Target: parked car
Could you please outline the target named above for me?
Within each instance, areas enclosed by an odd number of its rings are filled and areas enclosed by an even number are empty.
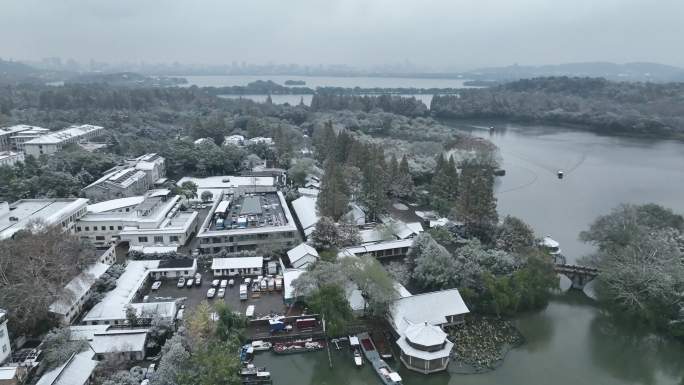
[[[241,286],[240,284],[239,296],[240,300],[247,300],[248,298],[248,291],[247,286],[246,284],[242,284]]]
[[[194,283],[194,279],[192,278],[191,278],[186,281],[186,287],[191,288],[192,288],[192,287]]]
[[[151,290],[155,291],[159,289],[162,283],[161,281],[155,281],[152,285]]]
[[[218,287],[220,283],[220,280],[216,279],[214,279],[211,284],[212,287]]]
[[[220,285],[221,288],[226,288],[228,284],[228,281],[226,280],[221,280]]]
[[[231,287],[233,287],[235,283],[234,279],[230,279],[228,282],[228,286]]]
[[[195,276],[194,281],[195,279],[195,285],[197,286],[201,286],[201,275],[200,273],[196,273]]]
[[[185,286],[186,282],[184,277],[180,277],[178,281],[177,286],[179,288],[183,288]]]
[[[214,298],[214,297],[216,293],[216,289],[214,288],[210,288],[207,293],[207,298]]]
[[[225,296],[225,288],[220,288],[218,291],[218,297],[220,298],[224,298]]]

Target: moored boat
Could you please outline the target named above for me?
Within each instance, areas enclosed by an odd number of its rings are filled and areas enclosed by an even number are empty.
[[[357,336],[360,341],[360,346],[366,358],[372,365],[382,382],[386,385],[402,385],[402,379],[399,374],[395,371],[381,358],[375,345],[368,334],[364,332],[357,335]]]
[[[320,350],[325,347],[325,343],[322,341],[310,341],[298,342],[296,341],[291,343],[276,343],[273,348],[274,353],[279,354],[288,354],[301,353]]]
[[[251,345],[254,351],[267,351],[271,349],[272,348],[272,344],[271,343],[267,341],[258,340],[252,342]]]

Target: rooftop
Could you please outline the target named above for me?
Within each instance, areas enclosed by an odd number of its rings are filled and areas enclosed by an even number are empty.
[[[395,300],[391,307],[391,320],[394,328],[398,334],[402,334],[410,325],[414,324],[427,323],[433,325],[440,325],[447,322],[446,316],[458,315],[469,313],[469,310],[462,299],[458,289],[450,289],[405,297]]]
[[[88,383],[89,378],[97,365],[98,361],[93,360],[93,351],[89,348],[80,353],[75,353],[68,359],[66,363],[59,367],[45,373],[35,385],[83,385]]]
[[[136,206],[140,204],[144,200],[145,196],[134,196],[130,197],[122,198],[110,200],[88,205],[88,212],[93,213],[99,213],[119,210],[128,207]]]
[[[263,266],[263,257],[237,257],[233,258],[214,258],[212,262],[211,269],[214,270],[235,269],[250,268],[259,268]]]
[[[320,218],[317,213],[316,205],[317,199],[312,197],[303,196],[291,202],[293,210],[294,210],[296,215],[303,230],[307,236],[309,235]],[[312,230],[307,233],[310,228]]]
[[[4,211],[0,208],[0,239],[8,238],[18,231],[25,229],[29,222],[33,220],[42,220],[50,225],[54,224],[65,214],[69,212],[75,212],[86,206],[88,200],[81,198],[61,198],[57,199],[26,199],[17,201],[9,206],[9,211]]]
[[[31,140],[27,141],[26,144],[57,144],[74,137],[78,137],[89,133],[95,131],[102,129],[103,127],[99,126],[89,125],[82,125],[78,126],[72,126],[68,128],[62,130],[56,131],[43,135]]]
[[[113,329],[98,333],[95,333],[91,342],[90,343],[91,348],[96,354],[100,354],[112,352],[133,352],[144,351],[148,330],[146,329]]]
[[[126,318],[125,312],[128,305],[132,302],[136,295],[138,289],[142,284],[146,278],[149,272],[158,268],[160,260],[152,260],[150,261],[129,261],[124,272],[117,281],[116,287],[112,290],[106,293],[105,297],[89,311],[83,319],[84,322],[104,320],[122,319]],[[169,306],[165,303],[132,304],[140,314],[145,304],[149,308],[154,309],[156,305]]]
[[[206,218],[197,237],[213,236],[219,234],[239,235],[244,234],[264,233],[297,230],[282,193],[278,191],[255,194],[233,195],[230,200],[225,200],[215,203]],[[224,202],[229,202],[227,208]]]
[[[76,302],[80,300],[90,289],[97,279],[101,277],[109,268],[109,265],[97,262],[92,265],[86,270],[70,281],[65,287],[59,299],[52,303],[49,308],[51,312],[59,314],[66,314]]]
[[[307,255],[312,255],[318,258],[318,253],[316,249],[305,243],[302,243],[292,249],[288,250],[287,253],[290,263],[294,263]]]
[[[6,127],[4,127],[0,128],[0,135],[7,135],[24,131],[33,130],[35,129],[40,130],[49,131],[46,129],[41,127],[26,125],[21,124],[23,125],[17,125]]]

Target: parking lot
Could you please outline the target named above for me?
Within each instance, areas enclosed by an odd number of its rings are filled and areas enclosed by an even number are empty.
[[[185,309],[183,317],[187,317],[198,304],[203,300],[207,300],[209,304],[214,304],[222,301],[228,305],[230,309],[243,314],[249,305],[255,305],[254,317],[257,318],[268,315],[276,314],[285,315],[288,309],[284,304],[281,291],[263,292],[259,292],[259,296],[255,297],[254,293],[250,289],[248,300],[239,300],[239,286],[243,279],[239,277],[233,277],[235,283],[234,287],[226,286],[225,297],[220,299],[217,295],[209,300],[207,297],[207,292],[212,286],[213,275],[209,270],[200,271],[202,277],[200,286],[193,285],[193,288],[177,288],[177,279],[167,279],[162,281],[162,285],[158,290],[148,292],[149,297],[147,302],[166,301],[180,298],[184,298]],[[216,279],[231,279],[226,277]]]

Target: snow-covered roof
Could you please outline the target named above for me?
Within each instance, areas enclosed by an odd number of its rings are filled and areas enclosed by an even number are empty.
[[[83,319],[83,322],[87,322],[105,320],[117,320],[126,319],[126,309],[129,304],[138,310],[138,314],[142,314],[142,308],[150,310],[161,309],[166,313],[170,312],[168,302],[136,304],[131,304],[139,288],[145,280],[150,271],[156,269],[159,265],[160,260],[153,260],[151,261],[129,261],[124,272],[117,281],[116,287],[112,290],[106,293],[105,297],[88,312]],[[175,306],[173,302],[169,302],[171,306]]]
[[[5,239],[10,237],[17,232],[24,229],[29,222],[36,219],[44,221],[48,225],[56,224],[65,218],[79,212],[81,209],[86,207],[88,200],[83,198],[56,198],[54,199],[23,199],[15,202],[9,205],[9,210],[5,212],[0,212],[0,239]]]
[[[404,331],[404,335],[409,341],[422,346],[429,347],[439,345],[445,342],[447,335],[440,327],[426,323],[421,323],[409,325]]]
[[[219,203],[214,213],[225,213],[228,209],[230,205],[231,201],[229,200],[224,200],[220,202]]]
[[[395,300],[391,306],[391,310],[390,314],[394,329],[399,334],[403,334],[403,332],[409,325],[427,322],[432,325],[440,325],[447,322],[446,317],[455,315],[466,314],[469,310],[461,297],[458,289],[445,290],[427,293],[406,297]]]
[[[317,213],[316,204],[317,200],[318,199],[306,196],[303,196],[299,198],[292,201],[291,203],[296,216],[298,217],[300,224],[305,231],[310,228],[313,228],[320,218]]]
[[[350,282],[345,285],[345,296],[349,305],[353,312],[360,312],[364,310],[366,306],[366,301],[363,296],[362,292],[354,282]]]
[[[345,214],[344,217],[349,223],[356,225],[365,225],[365,212],[356,204],[350,204],[350,211]]]
[[[553,239],[549,236],[545,236],[542,240],[542,246],[549,248],[555,248],[559,247],[559,243]]]
[[[89,348],[82,352],[73,354],[66,363],[44,374],[39,380],[36,385],[83,385],[88,383],[91,375],[99,361],[93,360],[94,355],[92,350]]]
[[[136,206],[141,203],[142,203],[145,198],[144,196],[134,196],[130,197],[109,200],[89,205],[88,206],[88,212],[95,213],[99,213],[118,210],[128,207]]]
[[[299,187],[297,190],[300,195],[313,197],[317,197],[319,193],[319,190],[314,188]]]
[[[160,254],[173,252],[177,252],[178,248],[177,246],[152,246],[138,245],[129,246],[131,251],[136,251],[140,252],[144,254]]]
[[[59,314],[65,314],[70,311],[72,306],[78,302],[91,288],[95,281],[103,275],[108,270],[109,265],[100,262],[96,262],[69,282],[64,288],[59,299],[55,301],[50,305],[49,310],[54,313]]]
[[[251,268],[259,268],[263,266],[263,257],[259,256],[260,257],[246,257],[224,258],[213,258],[211,269],[214,270],[232,269]]]
[[[396,236],[400,239],[405,239],[413,236],[423,232],[423,226],[418,222],[411,222],[407,223],[400,221],[394,221],[394,227],[395,231],[394,232]]]
[[[103,333],[109,329],[110,325],[103,324],[101,325],[75,325],[69,326],[70,336],[70,341],[83,340],[92,340],[95,334],[99,333]]]
[[[319,256],[316,249],[305,243],[302,243],[294,248],[287,251],[287,254],[291,263],[293,264],[308,255],[311,255],[317,258]]]
[[[359,233],[363,244],[370,243],[379,242],[384,240],[384,235],[382,231],[376,228],[370,229],[360,230]]]
[[[63,142],[71,138],[82,136],[94,131],[100,130],[104,127],[91,125],[82,125],[78,126],[72,126],[62,130],[51,132],[28,141],[24,144],[55,144]]]
[[[410,297],[412,294],[405,288],[406,287],[397,281],[393,281],[393,286],[395,290],[398,294],[400,298]]]
[[[6,127],[4,127],[0,128],[0,135],[7,135],[24,131],[32,130],[36,130],[50,131],[47,129],[35,126],[20,124],[21,125],[17,125]]]
[[[345,257],[355,255],[360,255],[372,252],[377,251],[401,248],[408,247],[412,247],[413,243],[413,239],[404,239],[402,240],[398,240],[386,241],[380,242],[357,246],[350,247],[343,249],[338,253],[338,257]]]
[[[0,367],[0,381],[7,380],[11,380],[17,377],[17,373],[19,368],[18,366],[13,366],[11,367]]]
[[[425,360],[433,360],[443,358],[449,356],[454,344],[446,338],[444,346],[441,350],[431,351],[431,352],[418,349],[410,345],[407,340],[405,336],[401,336],[397,341],[397,344],[404,354]]]
[[[220,189],[235,188],[239,186],[275,186],[275,178],[270,176],[260,176],[256,177],[246,176],[213,176],[205,178],[185,177],[181,178],[176,185],[181,186],[184,182],[191,181],[198,185],[198,193],[200,189]]]
[[[90,343],[92,350],[97,354],[101,354],[113,352],[139,352],[144,351],[147,334],[147,329],[114,329],[100,333],[96,333]]]
[[[285,300],[293,299],[295,297],[294,288],[291,283],[300,276],[300,275],[306,271],[302,269],[285,269],[283,272],[283,291]]]

